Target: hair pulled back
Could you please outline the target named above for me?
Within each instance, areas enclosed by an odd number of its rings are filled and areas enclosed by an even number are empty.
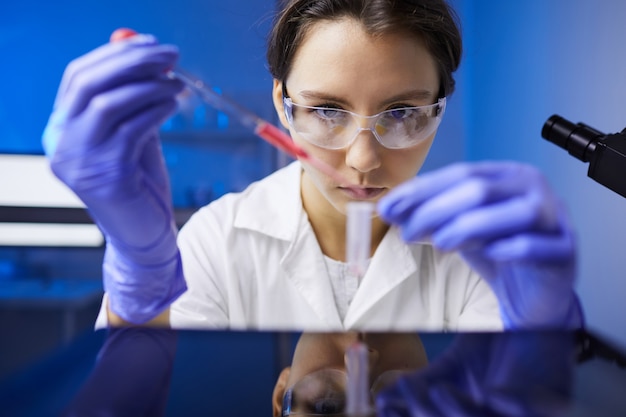
[[[373,36],[378,36],[393,32],[406,32],[422,39],[437,63],[441,84],[440,96],[448,96],[454,91],[455,83],[452,73],[459,67],[462,50],[462,43],[457,16],[450,6],[443,0],[284,0],[280,2],[281,9],[275,18],[274,24],[268,38],[267,59],[270,72],[275,79],[284,81],[290,72],[296,51],[304,39],[309,28],[320,20],[336,20],[347,17],[352,18],[360,22],[367,33]]]

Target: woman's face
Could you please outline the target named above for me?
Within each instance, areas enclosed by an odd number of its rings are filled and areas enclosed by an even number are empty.
[[[394,33],[373,37],[364,32],[359,22],[348,17],[334,21],[320,21],[311,26],[294,57],[290,72],[285,82],[286,91],[294,103],[301,105],[340,108],[365,116],[370,116],[392,108],[428,105],[436,102],[440,84],[436,62],[420,39],[405,33]],[[319,171],[305,164],[302,186],[302,194],[305,204],[318,210],[338,209],[342,213],[347,201],[363,199],[375,202],[397,185],[415,176],[421,167],[433,141],[435,133],[413,147],[401,149],[387,149],[380,144],[370,130],[361,131],[348,147],[336,150],[323,149],[309,143],[289,127],[283,108],[283,85],[275,80],[273,94],[274,102],[283,126],[289,129],[293,139],[308,152],[333,167],[363,192],[357,195],[344,184],[339,184]]]
[[[310,382],[319,371],[331,369],[346,371],[346,350],[357,341],[364,343],[368,347],[369,371],[369,385],[374,393],[397,378],[398,374],[416,370],[427,365],[427,357],[421,340],[417,333],[365,333],[347,332],[345,333],[303,333],[298,341],[293,357],[291,367],[283,370],[276,385],[273,396],[274,415],[280,415],[280,409],[285,391],[298,383],[308,382],[308,388],[319,386]],[[307,391],[311,396],[315,398],[315,389]],[[338,396],[342,396],[346,392],[340,392]]]

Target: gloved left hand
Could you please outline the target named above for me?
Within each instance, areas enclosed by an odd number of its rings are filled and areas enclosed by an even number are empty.
[[[113,416],[117,417],[164,416],[168,401],[177,344],[177,334],[174,330],[139,327],[109,328],[106,339],[99,352],[94,367],[76,395],[61,415],[68,417]]]
[[[434,246],[443,251],[457,250],[475,271],[489,283],[499,301],[502,318],[506,329],[579,327],[582,323],[582,313],[573,288],[576,272],[576,240],[566,212],[551,190],[542,174],[532,166],[513,162],[482,162],[456,164],[415,178],[397,187],[379,202],[378,209],[384,221],[400,226],[404,240],[411,242],[430,237]]]
[[[165,71],[173,67],[178,59],[178,49],[171,45],[160,45],[153,36],[139,35],[130,39],[104,45],[91,51],[69,64],[60,85],[53,113],[43,136],[43,143],[53,171],[86,205],[91,215],[106,237],[106,249],[103,267],[104,286],[109,298],[109,309],[126,321],[138,324],[146,322],[160,314],[186,289],[179,252],[176,242],[177,229],[174,220],[168,176],[161,150],[158,134],[159,125],[176,109],[176,96],[184,87],[181,81],[166,78]]]

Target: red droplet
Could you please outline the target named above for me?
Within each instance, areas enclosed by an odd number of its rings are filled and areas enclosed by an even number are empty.
[[[133,36],[137,35],[137,32],[131,29],[127,28],[120,28],[116,30],[111,34],[110,38],[110,42],[115,42],[133,37]]]

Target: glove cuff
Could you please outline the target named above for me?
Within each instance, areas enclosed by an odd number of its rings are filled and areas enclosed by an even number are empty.
[[[107,247],[103,269],[104,290],[109,294],[109,309],[123,319],[134,324],[143,324],[159,315],[163,311],[181,295],[185,292],[187,288],[182,268],[182,262],[178,252],[170,260],[150,266],[134,265],[117,258],[117,252],[112,248]]]
[[[510,330],[573,330],[583,328],[585,320],[581,304],[576,294],[572,292],[570,296],[563,296],[569,298],[568,304],[563,310],[562,314],[555,314],[551,317],[537,317],[527,318],[528,315],[518,311],[511,305],[505,306],[501,304],[500,309],[501,315],[505,329]],[[559,305],[555,305],[555,310]]]
[[[128,266],[157,267],[161,264],[167,263],[178,255],[177,238],[177,228],[173,221],[163,222],[164,226],[162,231],[150,246],[142,247],[138,247],[132,246],[119,239],[106,235],[107,245],[106,249],[107,253],[115,254],[114,258],[116,261]]]
[[[187,289],[182,268],[182,263],[176,241],[177,230],[173,222],[166,222],[163,230],[152,246],[141,248],[134,248],[116,239],[110,239],[107,243],[103,265],[103,275],[104,289],[109,295],[110,302],[109,306],[112,311],[123,319],[134,324],[142,324],[157,316],[182,294]]]

